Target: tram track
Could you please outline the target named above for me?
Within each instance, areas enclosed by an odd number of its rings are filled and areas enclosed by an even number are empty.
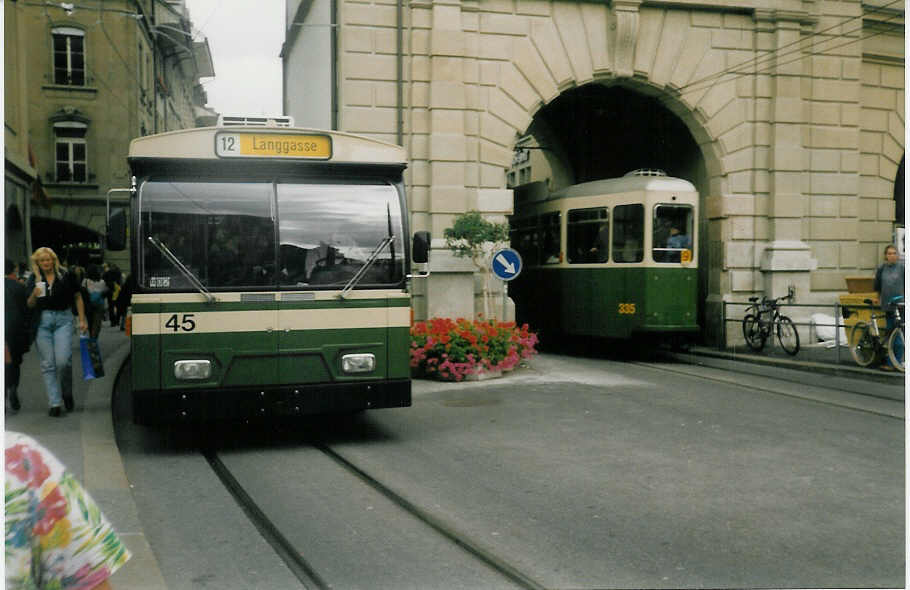
[[[735,387],[753,392],[759,392],[812,402],[824,405],[901,420],[905,419],[903,401],[890,397],[834,387],[821,387],[775,377],[753,378],[746,384],[736,376],[748,375],[755,377],[753,373],[727,368],[708,367],[691,363],[672,365],[639,361],[634,361],[629,363],[635,366],[661,372],[679,375]],[[772,381],[786,383],[793,387],[784,387],[780,385],[768,385]],[[710,375],[706,370],[717,371],[717,375]],[[723,373],[733,373],[729,378]],[[681,367],[693,367],[690,371]]]
[[[412,518],[430,529],[447,541],[457,547],[516,587],[531,590],[541,590],[547,587],[483,544],[466,534],[450,523],[411,501],[324,443],[314,441],[311,446],[341,469],[350,474],[370,489],[381,495]],[[324,590],[337,587],[318,572],[318,567],[309,561],[288,538],[246,490],[241,482],[213,449],[206,449],[201,452],[211,468],[254,526],[298,580],[305,589]]]

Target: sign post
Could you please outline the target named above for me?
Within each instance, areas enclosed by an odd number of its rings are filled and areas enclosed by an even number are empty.
[[[520,274],[522,267],[522,260],[520,254],[515,250],[511,248],[505,248],[495,252],[491,259],[491,270],[495,276],[503,281],[502,296],[502,312],[501,321],[505,321],[506,317],[507,298],[506,293],[506,283],[514,279]]]

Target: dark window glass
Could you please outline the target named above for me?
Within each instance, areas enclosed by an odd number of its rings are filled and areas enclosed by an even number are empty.
[[[655,206],[653,224],[653,246],[652,257],[657,262],[681,262],[681,253],[685,250],[692,250],[693,220],[693,210],[691,206],[685,205],[662,205]]]
[[[56,158],[58,162],[69,162],[69,144],[62,142],[56,145]]]
[[[53,40],[54,83],[62,85],[85,85],[85,65],[84,36],[61,33],[54,33]]]
[[[56,166],[56,177],[57,181],[64,182],[70,181],[72,178],[69,164],[67,162],[61,163],[58,162]]]
[[[537,265],[539,262],[539,248],[536,222],[537,224],[537,217],[522,217],[520,218],[513,218],[510,222],[510,244],[521,256],[524,265]]]
[[[540,229],[542,237],[541,242],[541,254],[540,259],[543,264],[553,264],[561,262],[560,241],[560,212],[553,212],[540,215]]]
[[[394,236],[392,243],[381,250],[357,285],[398,283],[403,277],[403,243],[401,214],[397,189],[389,184],[342,185],[338,184],[278,184],[279,240],[279,280],[281,285],[297,287],[316,286],[344,286],[361,268],[378,245],[390,235]]]
[[[74,163],[73,168],[73,182],[87,182],[86,166],[84,163]]]
[[[614,262],[621,262],[626,263],[639,262],[643,261],[644,217],[644,207],[640,203],[630,205],[620,205],[613,208],[613,236],[612,245]]]
[[[208,288],[245,287],[275,284],[275,230],[271,212],[272,188],[271,183],[221,183],[155,182],[143,183],[140,194],[141,226],[141,262],[140,283],[148,288],[192,288],[191,283],[147,238],[151,236],[159,240]]]
[[[573,264],[584,263],[602,263],[608,261],[609,241],[609,220],[607,208],[589,208],[591,209],[569,210],[567,224],[567,238],[568,262]]]
[[[81,143],[72,143],[73,153],[73,161],[85,161],[85,144]]]

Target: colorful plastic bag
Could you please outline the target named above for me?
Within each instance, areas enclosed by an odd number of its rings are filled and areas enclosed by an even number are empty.
[[[89,337],[86,333],[80,336],[80,348],[83,373],[83,378],[87,380],[104,377],[104,368],[101,356],[99,344],[97,339]]]

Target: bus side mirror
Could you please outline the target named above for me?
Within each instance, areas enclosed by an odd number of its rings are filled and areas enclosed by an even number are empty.
[[[126,247],[126,212],[122,209],[118,209],[111,214],[108,219],[107,230],[107,249],[113,251],[123,251]]]
[[[430,237],[430,232],[426,231],[419,231],[414,234],[413,240],[412,257],[412,261],[416,263],[425,263],[429,261]]]

